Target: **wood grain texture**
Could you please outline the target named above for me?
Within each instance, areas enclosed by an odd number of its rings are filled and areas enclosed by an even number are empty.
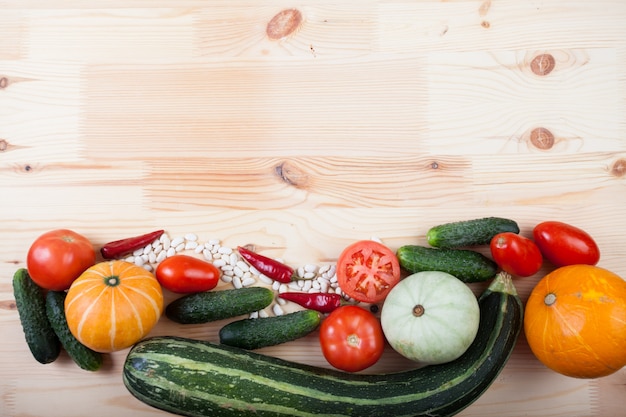
[[[204,241],[217,237],[225,245],[252,244],[292,265],[333,264],[343,248],[354,240],[377,237],[393,248],[409,243],[424,244],[427,228],[443,222],[495,215],[516,219],[527,237],[536,223],[553,218],[575,224],[594,235],[602,251],[601,265],[626,278],[624,235],[626,228],[626,5],[621,1],[496,0],[412,1],[377,0],[337,2],[235,1],[69,1],[0,0],[0,214],[4,224],[0,231],[0,416],[165,416],[131,397],[123,386],[120,375],[125,351],[107,356],[103,370],[94,374],[79,370],[64,353],[56,363],[43,366],[33,360],[25,344],[10,285],[14,270],[24,266],[28,246],[40,233],[56,228],[71,228],[84,234],[98,247],[108,241],[164,227],[172,237],[194,232]],[[626,370],[598,380],[575,380],[548,371],[533,356],[522,336],[509,363],[495,383],[463,416],[622,416]],[[327,367],[314,334],[301,340],[262,350],[271,355]],[[219,324],[180,326],[163,318],[152,334],[174,334],[216,341]],[[371,372],[397,371],[414,365],[389,350]],[[515,282],[523,301],[551,266],[545,265],[537,275]],[[299,21],[267,28],[280,11],[297,9]],[[471,285],[477,294],[485,284]],[[554,61],[536,60],[549,54]]]

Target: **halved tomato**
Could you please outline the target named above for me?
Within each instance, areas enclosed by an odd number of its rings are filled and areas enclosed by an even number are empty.
[[[397,257],[393,251],[381,243],[371,240],[360,240],[346,247],[339,257],[337,264],[337,277],[339,287],[348,295],[358,301],[369,303],[376,303],[382,301],[393,287],[400,281],[401,271]]]

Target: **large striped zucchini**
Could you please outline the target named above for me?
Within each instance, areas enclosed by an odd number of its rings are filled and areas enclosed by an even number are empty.
[[[481,314],[478,335],[464,355],[452,362],[396,373],[375,375],[353,374],[295,363],[236,348],[176,337],[158,337],[144,340],[131,349],[124,364],[123,376],[125,385],[134,396],[152,406],[177,414],[189,416],[310,416],[314,415],[335,416],[450,416],[458,413],[472,403],[490,386],[506,363],[515,345],[522,323],[522,304],[508,275],[497,276],[489,287],[479,298]]]

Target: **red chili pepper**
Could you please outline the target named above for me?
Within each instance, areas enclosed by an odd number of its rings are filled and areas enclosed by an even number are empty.
[[[164,232],[164,230],[157,230],[157,231],[134,237],[127,238],[110,242],[103,246],[100,251],[104,259],[115,259],[134,251],[135,250],[144,247],[160,237]]]
[[[291,282],[294,276],[294,269],[287,265],[268,257],[259,254],[240,246],[237,249],[243,259],[247,261],[249,264],[268,277],[281,283],[287,283]]]
[[[320,292],[316,293],[292,292],[279,293],[280,298],[297,303],[301,306],[310,309],[323,313],[330,313],[342,305],[342,298],[339,294],[333,293],[324,293]]]

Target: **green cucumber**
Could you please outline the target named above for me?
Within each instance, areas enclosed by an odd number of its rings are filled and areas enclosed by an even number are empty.
[[[205,323],[239,316],[263,309],[272,303],[274,296],[273,290],[263,287],[244,287],[244,288],[202,292],[190,294],[177,299],[170,303],[166,308],[166,316],[171,320],[183,324],[190,324]]]
[[[283,315],[260,318],[253,318],[234,321],[222,327],[219,332],[220,343],[244,349],[252,350],[284,343],[290,341],[303,337],[315,330],[321,322],[321,314],[313,310],[300,310],[295,312]]]
[[[15,273],[13,279],[13,288],[16,305],[25,336],[27,344],[32,354],[37,361],[43,364],[47,364],[56,360],[60,353],[61,348],[61,344],[50,323],[46,314],[46,304],[43,290],[33,281],[25,268],[20,268]]]
[[[440,271],[448,273],[467,283],[484,281],[492,278],[496,275],[498,268],[495,262],[479,252],[463,249],[442,249],[432,248],[414,245],[406,245],[399,248],[396,253],[399,262],[401,267],[412,273],[426,271]]]
[[[79,342],[70,331],[66,319],[64,305],[66,293],[62,291],[49,291],[46,296],[46,314],[56,335],[72,360],[82,369],[90,371],[95,371],[99,369],[103,362],[103,357],[101,353],[93,351]]]
[[[452,416],[469,406],[485,392],[503,369],[515,345],[522,326],[522,305],[509,275],[500,273],[479,298],[480,318],[478,333],[474,341],[462,356],[451,362],[390,374],[374,374],[350,373],[310,366],[224,345],[217,345],[209,342],[169,336],[146,339],[135,345],[128,353],[123,368],[123,382],[132,395],[151,406],[181,415],[222,417],[249,416],[385,416]]]
[[[426,237],[428,245],[439,248],[453,248],[482,245],[489,244],[492,238],[499,233],[508,232],[512,232],[518,234],[520,230],[517,223],[513,220],[499,217],[487,217],[483,218],[447,223],[436,226],[428,230]]]

